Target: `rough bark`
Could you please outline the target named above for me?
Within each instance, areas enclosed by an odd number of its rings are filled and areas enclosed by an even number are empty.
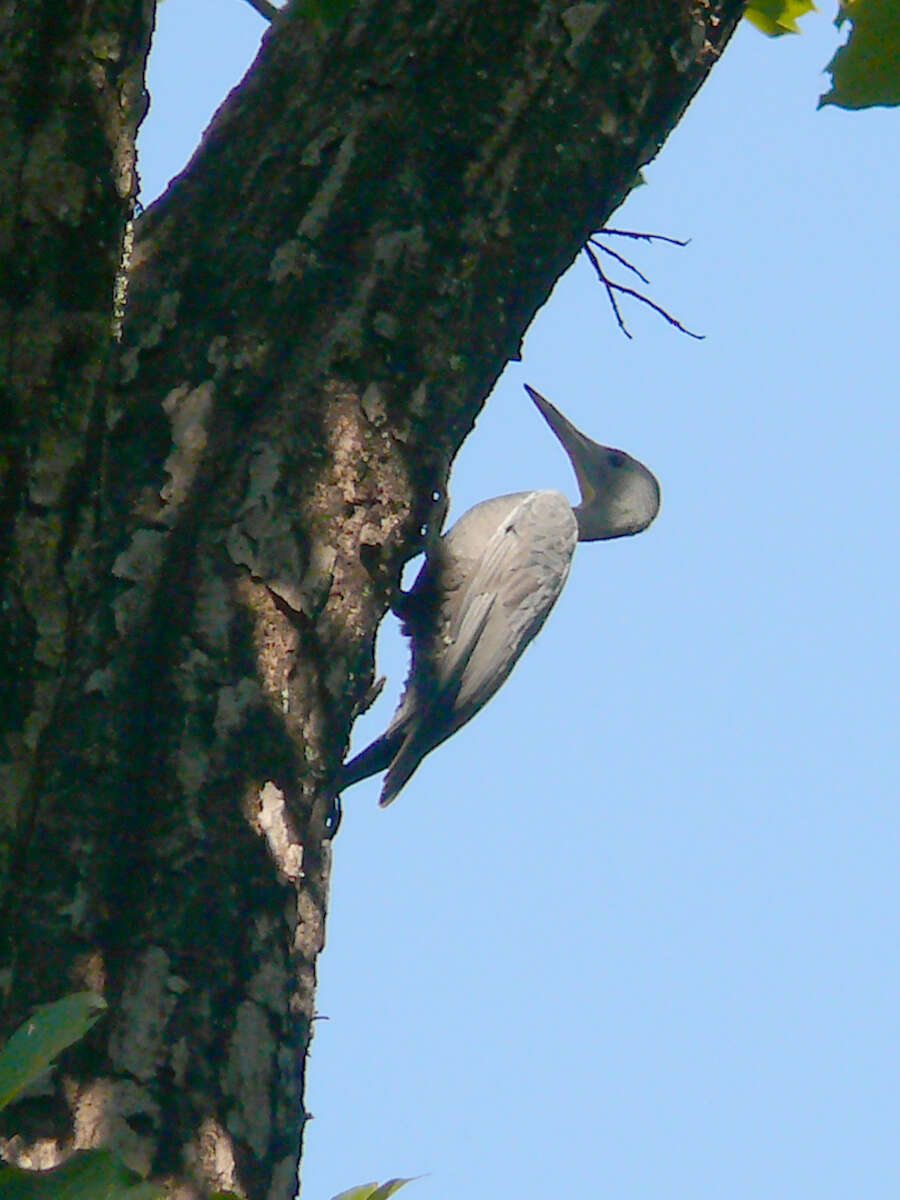
[[[150,15],[143,3],[87,3],[64,29],[50,0],[0,12],[4,76],[10,80],[3,112],[3,383],[13,417],[3,435],[3,718],[4,1028],[13,1028],[34,1004],[86,985],[105,991],[112,1015],[69,1055],[48,1087],[4,1115],[8,1159],[47,1166],[75,1146],[109,1145],[186,1196],[228,1187],[254,1198],[292,1196],[304,1120],[301,1101],[327,895],[329,785],[372,681],[374,636],[403,563],[415,551],[458,446],[533,315],[591,231],[600,228],[674,125],[723,47],[743,7],[737,0],[601,0],[597,3],[363,0],[329,33],[289,10],[275,21],[248,76],[223,106],[190,165],[138,224],[121,357],[114,356],[114,280],[133,188],[129,168]]]

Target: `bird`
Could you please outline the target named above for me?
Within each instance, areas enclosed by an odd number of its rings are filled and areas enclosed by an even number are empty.
[[[569,456],[582,499],[575,507],[557,490],[524,491],[495,497],[476,504],[434,543],[410,592],[401,593],[395,609],[411,642],[411,667],[401,701],[385,732],[343,766],[337,781],[336,792],[381,771],[386,771],[379,804],[391,804],[427,754],[469,721],[502,686],[523,652],[542,627],[565,584],[577,543],[610,539],[637,534],[647,528],[660,510],[660,486],[652,471],[627,453],[593,442],[544,397],[526,383],[524,388]]]

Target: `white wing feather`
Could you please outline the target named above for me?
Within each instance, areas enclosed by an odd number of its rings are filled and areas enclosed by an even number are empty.
[[[449,644],[437,664],[437,679],[441,692],[455,692],[456,725],[463,723],[501,686],[524,649],[540,629],[565,584],[577,541],[577,524],[568,500],[558,492],[543,491],[526,494],[507,515],[490,539],[459,600],[446,635]]]
[[[540,629],[565,584],[578,538],[577,522],[568,500],[559,492],[541,491],[496,498],[470,510],[443,540],[441,567],[446,590],[441,601],[442,615],[428,645],[415,649],[412,673],[403,698],[383,738],[402,738],[386,773],[380,804],[389,804],[427,753],[468,721],[502,685],[525,648]],[[482,540],[493,523],[495,530]]]

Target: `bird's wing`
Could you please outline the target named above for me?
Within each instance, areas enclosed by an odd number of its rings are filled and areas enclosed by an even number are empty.
[[[438,692],[421,712],[410,714],[403,720],[395,722],[394,736],[402,736],[402,742],[395,754],[385,775],[379,803],[382,807],[390,804],[417,768],[425,755],[451,733],[454,727],[442,720],[444,714],[453,709],[453,696]],[[485,597],[484,601],[473,605],[467,615],[466,643],[469,655],[460,661],[459,666],[463,672],[470,656],[477,648],[479,639],[491,614],[494,601],[493,597]]]
[[[448,583],[439,600],[441,612],[427,655],[427,683],[423,685],[425,666],[414,668],[407,690],[383,740],[397,748],[384,780],[380,804],[389,804],[416,769],[424,756],[469,720],[501,686],[530,640],[539,630],[565,584],[578,535],[576,518],[567,500],[560,493],[545,491],[514,495],[496,514],[496,521],[478,553],[473,553],[478,543],[477,530],[457,562],[451,543],[443,580]]]
[[[538,632],[565,584],[577,541],[577,523],[568,501],[558,492],[544,491],[525,494],[498,525],[453,611],[447,636],[449,644],[437,663],[438,688],[455,709],[454,729],[470,718],[502,684],[526,646]]]

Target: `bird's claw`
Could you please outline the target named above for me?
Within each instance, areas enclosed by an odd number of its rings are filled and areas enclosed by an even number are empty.
[[[340,792],[336,792],[332,798],[330,807],[325,819],[324,835],[324,839],[330,841],[334,838],[340,826],[342,818],[342,808]]]
[[[401,621],[406,621],[409,617],[414,607],[415,601],[412,591],[406,593],[398,586],[393,592],[390,603],[390,608],[393,614]]]
[[[443,529],[450,503],[449,490],[445,487],[434,488],[432,495],[432,506],[423,535],[423,549],[427,558],[432,555],[442,534]]]
[[[433,489],[431,510],[427,521],[421,528],[421,549],[427,560],[433,557],[441,537],[450,503],[449,492],[446,487]],[[398,584],[392,594],[390,604],[391,611],[402,621],[410,620],[420,602],[420,597],[414,588],[405,593]]]
[[[386,676],[381,676],[374,681],[363,696],[357,703],[353,709],[352,718],[354,720],[359,716],[367,712],[372,706],[378,698],[383,690],[386,682]]]

